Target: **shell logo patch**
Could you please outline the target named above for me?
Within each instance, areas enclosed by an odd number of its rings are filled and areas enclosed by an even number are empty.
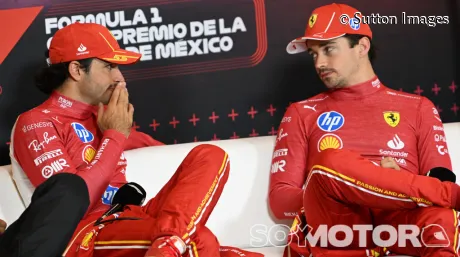
[[[342,139],[338,136],[334,134],[326,134],[322,136],[318,142],[318,152],[325,151],[323,150],[330,149],[342,149],[343,145]]]
[[[96,154],[96,149],[91,145],[87,145],[83,150],[82,155],[82,159],[88,164],[93,160]]]

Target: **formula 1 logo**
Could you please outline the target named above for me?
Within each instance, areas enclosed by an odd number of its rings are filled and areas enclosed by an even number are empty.
[[[77,135],[83,143],[88,143],[93,141],[94,139],[94,135],[81,124],[76,122],[72,122],[71,125],[76,133]]]
[[[339,130],[344,124],[344,117],[342,114],[335,111],[331,111],[329,112],[325,112],[320,115],[317,120],[317,124],[320,129],[327,132],[331,132]]]

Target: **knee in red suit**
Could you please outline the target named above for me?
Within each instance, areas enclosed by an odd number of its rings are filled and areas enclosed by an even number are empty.
[[[362,165],[363,157],[357,153],[349,150],[337,149],[326,149],[319,153],[314,156],[312,162],[312,166],[309,177],[307,179],[306,183],[317,183],[321,181],[329,181],[331,177],[337,177],[341,178],[346,177],[355,177],[356,173],[360,169],[356,166]],[[322,176],[318,176],[319,173]]]
[[[185,161],[187,163],[193,163],[199,165],[206,165],[206,163],[218,163],[220,164],[223,158],[225,158],[228,154],[223,149],[218,146],[210,144],[201,144],[199,145],[194,147],[189,153]],[[213,170],[212,168],[210,171]]]
[[[226,154],[225,150],[224,150],[218,146],[210,144],[201,144],[197,146],[196,146],[190,151],[189,155],[190,155],[201,158],[211,158],[213,159],[217,157],[218,158]]]
[[[312,162],[312,167],[309,173],[309,175],[304,185],[305,189],[310,189],[317,186],[330,179],[326,174],[329,173],[328,170],[336,170],[337,164],[340,160],[337,157],[341,150],[330,149],[326,149],[315,156]],[[342,169],[340,172],[343,173]]]
[[[223,149],[218,146],[210,144],[201,144],[196,146],[191,150],[186,159],[185,163],[190,165],[193,164],[193,166],[198,168],[203,166],[202,172],[206,172],[210,173],[209,176],[214,176],[213,173],[219,174],[222,171],[218,168],[219,169],[212,168],[208,169],[207,167],[222,166],[222,160],[229,160],[228,154]],[[229,168],[230,164],[226,165],[225,164],[225,168]]]

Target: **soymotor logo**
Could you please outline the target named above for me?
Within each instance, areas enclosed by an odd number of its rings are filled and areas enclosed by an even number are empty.
[[[279,247],[284,247],[291,243],[299,243],[300,246],[306,246],[307,242],[312,247],[347,247],[354,243],[358,242],[360,247],[372,247],[376,246],[385,247],[389,247],[397,245],[399,247],[449,247],[451,243],[443,227],[437,224],[430,224],[420,229],[418,226],[405,224],[394,227],[390,225],[380,225],[375,227],[372,225],[353,225],[352,227],[345,225],[336,225],[328,227],[327,225],[320,225],[312,234],[312,228],[308,224],[303,228],[297,226],[296,230],[289,232],[289,227],[285,225],[278,225],[270,227],[262,224],[257,224],[252,227],[250,231],[251,236],[250,243],[251,247],[260,247],[268,245]],[[367,245],[370,240],[374,244],[371,246]],[[371,231],[371,240],[367,237]],[[356,233],[358,233],[358,238],[354,238]]]

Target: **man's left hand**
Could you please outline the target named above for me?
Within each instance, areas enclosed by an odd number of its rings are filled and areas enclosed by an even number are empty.
[[[391,157],[385,157],[381,162],[381,167],[385,168],[389,168],[397,170],[400,170],[400,168],[395,160]]]

